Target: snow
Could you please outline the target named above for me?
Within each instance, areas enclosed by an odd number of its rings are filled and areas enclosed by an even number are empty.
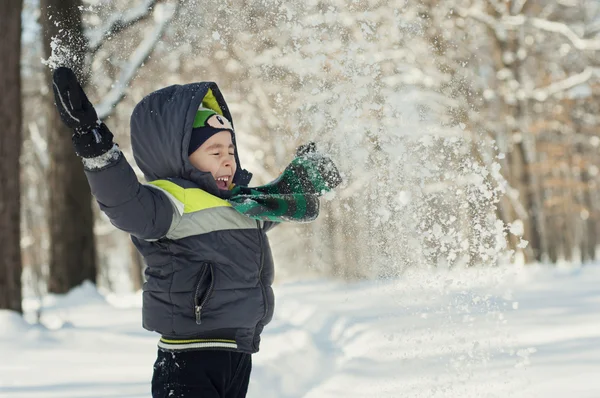
[[[253,358],[254,366],[248,397],[278,398],[375,397],[560,397],[568,395],[580,398],[600,396],[600,275],[600,265],[581,267],[549,268],[543,266],[480,268],[457,270],[409,270],[396,279],[349,283],[315,280],[276,285],[277,307],[274,321],[265,329],[261,351]],[[48,295],[40,302],[33,298],[24,299],[27,322],[14,313],[0,311],[0,397],[79,397],[148,397],[157,336],[141,328],[139,294],[101,294],[92,284],[86,283],[64,296]],[[41,303],[43,324],[31,324]]]
[[[90,30],[86,32],[88,37],[90,51],[95,52],[101,47],[105,40],[125,28],[146,17],[156,3],[156,0],[146,0],[134,7],[126,9],[121,13],[117,13],[110,16],[107,21],[104,22],[102,26],[94,30]],[[89,11],[93,11],[92,6]]]

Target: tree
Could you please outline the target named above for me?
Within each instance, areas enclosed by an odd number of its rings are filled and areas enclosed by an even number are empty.
[[[22,0],[8,0],[0,2],[0,64],[0,93],[0,118],[3,124],[0,139],[0,228],[2,235],[0,242],[0,309],[7,309],[22,312],[21,295],[21,286],[20,211],[20,173],[19,160],[22,142],[21,135],[21,89],[20,66],[21,44],[21,20]]]
[[[50,190],[48,208],[49,212],[48,216],[50,239],[49,292],[63,293],[87,279],[95,283],[96,279],[96,263],[95,240],[93,230],[93,214],[91,206],[91,194],[80,161],[73,152],[71,142],[71,131],[60,120],[54,106],[52,95],[50,90],[47,110],[48,130],[48,150],[50,154],[50,161],[48,177]],[[86,42],[83,32],[81,13],[81,0],[42,0],[40,4],[42,14],[45,56],[49,57],[52,51],[51,46],[52,38],[60,34],[66,40],[73,55],[71,67],[78,73],[80,79],[85,80],[84,66]],[[48,87],[51,87],[51,71],[47,70]]]
[[[592,142],[584,131],[598,122],[588,122],[594,106],[595,88],[600,80],[597,62],[600,45],[597,23],[600,15],[598,2],[559,2],[542,0],[494,2],[470,1],[458,2],[451,17],[471,32],[469,45],[478,55],[471,66],[478,71],[475,88],[485,100],[477,124],[494,136],[501,152],[507,156],[501,161],[512,199],[513,209],[505,205],[502,217],[507,224],[517,225],[518,232],[528,244],[524,251],[526,261],[592,260],[597,242],[593,223],[597,223],[598,206],[592,197],[595,183],[588,173],[597,160],[595,148],[590,148]],[[512,249],[523,249],[523,245],[519,244]]]
[[[48,291],[62,294],[85,280],[96,281],[97,273],[97,261],[95,247],[94,224],[91,195],[80,161],[74,154],[71,143],[71,131],[62,124],[54,107],[51,92],[48,99],[48,147],[50,155],[49,177],[49,214],[50,250]],[[106,18],[107,22],[94,29],[84,29],[82,18],[82,4],[80,0],[41,0],[45,56],[57,63],[66,64],[74,70],[82,82],[88,82],[94,57],[110,37],[151,16],[157,0],[146,0],[137,7],[130,8],[127,12],[118,12]],[[96,104],[99,118],[104,119],[110,115],[114,108],[122,99],[129,83],[135,76],[138,69],[152,52],[174,12],[167,8],[159,8],[153,33],[144,38],[132,54],[104,99]],[[51,88],[51,71],[47,70],[47,86]]]

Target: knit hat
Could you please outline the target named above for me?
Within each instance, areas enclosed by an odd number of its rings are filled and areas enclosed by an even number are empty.
[[[230,121],[223,116],[211,109],[205,108],[200,108],[197,112],[194,121],[188,149],[188,156],[194,152],[205,142],[214,135],[222,131],[229,131],[233,137],[234,132]]]

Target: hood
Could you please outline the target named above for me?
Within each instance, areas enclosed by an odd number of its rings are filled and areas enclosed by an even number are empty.
[[[183,85],[174,85],[153,92],[140,101],[135,107],[130,120],[131,141],[134,159],[148,181],[169,178],[182,178],[194,182],[202,189],[214,195],[222,197],[227,193],[219,190],[211,174],[197,169],[190,163],[188,156],[188,148],[196,111],[201,106],[212,109],[233,122],[227,105],[215,82],[202,82]],[[239,160],[235,134],[232,134],[237,168],[232,183],[246,187],[250,181],[252,174],[242,169]]]

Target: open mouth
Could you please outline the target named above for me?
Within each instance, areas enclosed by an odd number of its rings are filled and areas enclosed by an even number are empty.
[[[215,179],[218,187],[221,190],[227,190],[229,186],[231,178],[231,176],[220,176],[222,177],[218,177]]]

